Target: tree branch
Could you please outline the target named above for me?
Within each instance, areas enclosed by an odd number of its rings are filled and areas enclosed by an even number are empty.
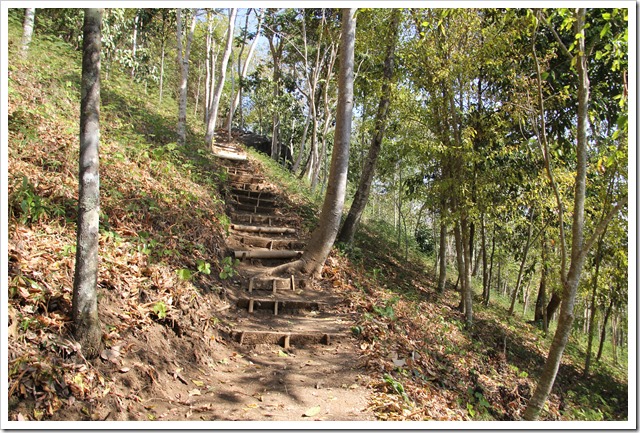
[[[587,254],[593,246],[597,240],[599,236],[603,233],[608,225],[615,215],[619,212],[622,207],[626,205],[628,201],[628,195],[625,194],[624,196],[610,211],[599,223],[594,232],[589,239],[585,244],[582,251],[583,256]]]

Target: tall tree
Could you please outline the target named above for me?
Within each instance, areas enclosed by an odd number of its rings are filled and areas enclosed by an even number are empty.
[[[187,103],[187,91],[189,64],[189,57],[194,33],[197,20],[197,10],[193,8],[192,15],[192,19],[185,46],[183,51],[182,9],[178,8],[176,13],[177,17],[177,42],[178,46],[177,53],[177,60],[181,74],[179,86],[179,108],[177,132],[178,138],[177,140],[179,144],[186,144],[186,125]]]
[[[227,40],[220,67],[214,93],[211,101],[210,102],[211,105],[208,114],[208,119],[206,125],[205,145],[212,147],[214,143],[215,125],[216,127],[218,108],[224,85],[229,58],[231,54],[233,42],[233,36],[237,11],[237,8],[229,8],[229,21],[227,33]]]
[[[332,155],[329,180],[318,227],[314,230],[301,258],[297,261],[279,266],[267,272],[270,274],[298,271],[304,274],[319,276],[337,235],[343,208],[346,190],[352,120],[354,67],[354,54],[356,23],[355,18],[355,9],[341,9],[341,28],[339,84],[334,147]]]
[[[248,26],[250,10],[247,12],[245,26],[243,32],[243,40],[237,62],[239,81],[237,90],[232,98],[227,123],[228,133],[231,134],[231,127],[236,108],[240,108],[240,119],[242,123],[242,111],[241,102],[243,86],[244,85],[243,80],[246,79],[251,61],[261,34],[262,24],[264,14],[260,9],[256,10],[256,15],[258,20],[256,32],[253,36],[253,40],[249,48],[249,50],[243,64],[241,60],[248,36]]]
[[[368,201],[377,161],[381,148],[387,122],[392,90],[394,70],[394,57],[401,16],[401,9],[393,9],[390,23],[388,28],[390,29],[383,69],[383,83],[375,121],[374,131],[367,157],[353,201],[346,219],[338,236],[340,242],[351,243],[365,207]]]
[[[35,15],[35,8],[25,8],[25,14],[23,28],[23,34],[21,42],[21,46],[20,50],[23,57],[26,57],[28,50],[29,45],[31,41],[33,32]]]
[[[565,18],[566,22],[573,22],[573,32],[576,51],[572,54],[558,37],[558,42],[564,54],[570,58],[577,71],[578,105],[577,110],[576,159],[575,188],[573,194],[573,216],[571,224],[571,246],[568,271],[566,267],[566,246],[562,227],[564,223],[562,210],[563,204],[557,194],[561,234],[560,245],[562,257],[561,261],[561,277],[563,289],[558,325],[540,378],[523,416],[525,420],[537,420],[552,388],[573,324],[575,300],[584,262],[589,251],[598,238],[604,231],[609,221],[626,205],[627,197],[625,192],[606,216],[599,221],[590,238],[585,241],[584,229],[585,225],[584,211],[586,192],[587,156],[588,149],[587,134],[590,87],[588,71],[588,53],[585,42],[586,9],[580,8]],[[544,101],[542,95],[542,74],[534,43],[533,50],[538,86],[538,104],[540,120],[539,135],[548,176],[551,183],[555,183],[550,167],[550,154],[546,135]],[[537,21],[548,22],[539,10]],[[534,30],[534,42],[537,31]]]
[[[97,306],[98,251],[100,202],[99,197],[99,129],[100,99],[100,61],[102,9],[85,9],[83,29],[82,92],[80,119],[79,193],[76,258],[72,304],[75,338],[81,345],[83,355],[87,358],[93,358],[98,355],[101,343],[101,330]]]

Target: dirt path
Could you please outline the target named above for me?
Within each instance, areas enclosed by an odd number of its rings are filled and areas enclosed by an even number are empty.
[[[234,350],[227,364],[221,365],[214,375],[220,383],[207,400],[216,410],[215,419],[262,420],[374,420],[373,414],[367,411],[369,393],[365,372],[357,358],[356,341],[349,333],[353,322],[343,300],[322,283],[292,278],[259,278],[260,272],[269,267],[294,259],[304,247],[299,217],[288,209],[286,198],[258,172],[255,165],[244,159],[244,152],[233,146],[220,147],[221,159],[228,172],[226,194],[228,214],[232,222],[226,244],[240,260],[235,288],[227,294],[232,306],[222,319],[227,330],[228,346]]]
[[[339,295],[328,281],[311,281],[286,278],[268,279],[255,277],[265,268],[295,258],[303,247],[306,234],[301,231],[301,220],[289,207],[286,199],[236,147],[221,147],[220,161],[229,171],[224,193],[231,222],[227,239],[228,254],[246,258],[236,267],[238,274],[227,279],[226,294],[202,285],[199,295],[179,282],[171,268],[149,264],[142,275],[155,283],[147,289],[127,290],[109,286],[101,290],[100,317],[109,332],[107,346],[98,359],[87,361],[78,356],[76,347],[63,338],[51,336],[44,342],[60,353],[56,359],[67,377],[66,381],[51,385],[47,395],[56,395],[49,402],[51,420],[137,421],[160,420],[265,420],[284,421],[326,420],[339,421],[376,419],[369,407],[372,389],[355,339],[351,334],[355,308]],[[15,399],[11,402],[14,419],[25,419],[38,411],[32,399]],[[171,307],[164,318],[152,309],[159,301]],[[13,357],[22,357],[24,348],[13,341]],[[25,392],[37,386],[31,377],[22,381]],[[30,333],[25,338],[38,339],[38,335]],[[171,292],[160,291],[165,286],[171,286]],[[252,259],[255,254],[268,257]]]

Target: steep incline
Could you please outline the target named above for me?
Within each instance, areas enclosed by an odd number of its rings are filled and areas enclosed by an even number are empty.
[[[365,387],[364,371],[358,364],[353,346],[356,341],[351,335],[350,329],[354,324],[345,301],[320,282],[305,279],[261,277],[261,273],[268,268],[299,257],[305,245],[299,216],[292,211],[285,196],[261,174],[256,163],[250,161],[238,145],[218,145],[216,152],[227,171],[227,180],[223,193],[226,199],[228,216],[231,222],[226,241],[229,253],[236,260],[235,267],[239,275],[234,289],[227,293],[232,305],[228,312],[229,325],[227,337],[244,350],[251,351],[253,364],[269,368],[274,351],[282,363],[282,370],[292,374],[289,380],[271,381],[266,370],[258,371],[253,380],[247,380],[246,387],[261,386],[266,381],[272,384],[263,391],[289,395],[295,392],[297,404],[313,408],[319,405],[327,420],[373,419],[373,415],[365,413],[369,391]]]

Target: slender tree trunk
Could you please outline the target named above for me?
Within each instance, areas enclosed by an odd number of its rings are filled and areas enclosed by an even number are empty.
[[[22,35],[20,51],[22,57],[25,58],[28,52],[28,48],[31,42],[33,32],[35,15],[35,8],[26,8],[23,26],[23,35]]]
[[[163,95],[164,68],[165,50],[165,40],[163,39],[161,43],[161,64],[160,73],[159,94],[159,105],[163,104],[162,103]]]
[[[523,299],[523,317],[525,317],[527,312],[528,304],[530,296],[530,289],[531,283],[533,279],[533,276],[530,276],[527,283],[524,294]]]
[[[472,256],[472,250],[471,233],[472,224],[469,223],[467,217],[463,216],[461,220],[461,230],[464,262],[462,280],[462,292],[464,304],[465,316],[465,324],[467,328],[471,328],[473,321],[472,294],[473,296],[470,280]]]
[[[550,323],[553,319],[556,313],[562,302],[562,298],[561,294],[555,291],[551,295],[551,297],[545,311],[546,311],[547,323]]]
[[[137,48],[137,36],[139,17],[139,11],[137,11],[134,20],[132,40],[132,62],[131,71],[130,76],[131,74],[131,79],[135,79],[135,63]]]
[[[489,269],[486,290],[486,296],[482,299],[485,306],[489,305],[491,289],[491,284],[493,275],[494,255],[495,251],[496,231],[496,224],[494,221],[494,226],[492,238],[492,243],[490,256],[489,263]]]
[[[534,223],[534,212],[532,208],[530,219],[527,238],[525,245],[523,249],[523,256],[520,265],[516,284],[512,296],[510,308],[507,316],[512,316],[514,312],[517,296],[520,289],[522,278],[523,273],[527,258],[532,238],[532,231]]]
[[[618,315],[614,313],[611,319],[612,325],[612,335],[611,340],[612,350],[612,354],[614,365],[618,365],[618,355],[617,350],[619,334],[618,327]]]
[[[244,87],[243,81],[246,77],[248,73],[250,63],[254,54],[261,31],[263,18],[264,14],[256,11],[258,21],[256,33],[250,46],[249,51],[242,67],[242,69],[240,69],[242,55],[246,42],[246,38],[243,43],[238,59],[238,70],[239,82],[237,91],[231,102],[231,105],[228,124],[231,125],[233,116],[237,108],[239,108],[240,125],[242,128],[242,108],[240,103],[242,95],[243,85]],[[245,36],[247,31],[248,21],[248,13],[247,15],[247,19],[245,23]]]
[[[369,149],[368,154],[351,207],[338,237],[339,242],[352,243],[358,225],[368,200],[377,162],[386,128],[391,97],[391,88],[393,84],[394,66],[394,60],[401,10],[395,8],[390,22],[391,32],[384,63],[382,91],[375,120],[374,133]]]
[[[566,278],[562,271],[563,292],[557,329],[540,379],[524,413],[524,419],[529,420],[537,419],[552,389],[565,347],[569,337],[574,318],[575,299],[585,258],[589,248],[584,244],[584,208],[586,192],[588,108],[589,98],[589,80],[587,70],[587,62],[584,33],[586,9],[582,8],[576,10],[576,20],[574,24],[574,33],[583,35],[577,39],[578,51],[576,59],[576,67],[578,74],[577,146],[576,151],[577,157],[572,227],[571,256],[569,270]],[[544,116],[544,112],[541,108],[541,115]],[[604,228],[599,224],[600,231]],[[538,83],[540,73],[538,68]],[[591,245],[591,241],[587,245]]]
[[[87,358],[95,358],[100,351],[101,339],[101,330],[97,306],[98,253],[100,201],[99,194],[99,132],[100,96],[100,66],[102,9],[85,9],[83,33],[82,91],[80,123],[79,190],[76,258],[72,304],[75,338],[81,345],[83,355]]]
[[[202,76],[202,70],[200,62],[198,64],[198,75],[197,88],[195,97],[194,110],[194,117],[198,118],[197,117],[198,106],[199,106],[200,91]]]
[[[445,289],[446,285],[446,275],[447,271],[446,266],[447,233],[447,229],[445,220],[444,215],[445,210],[444,209],[445,202],[443,199],[443,207],[441,210],[440,226],[439,247],[439,269],[437,290],[439,293],[443,293]]]
[[[596,363],[601,359],[601,357],[606,336],[606,329],[607,323],[611,314],[614,303],[613,297],[609,303],[609,305],[606,310],[603,320],[598,351],[596,357]]]
[[[486,292],[488,283],[488,273],[487,252],[486,233],[485,214],[483,211],[481,214],[481,226],[482,260],[482,279],[483,289],[482,298],[484,302],[486,296]]]
[[[597,308],[597,297],[596,299],[597,292],[599,271],[602,254],[601,255],[604,234],[600,237],[595,254],[595,268],[591,283],[592,289],[590,304],[591,304],[588,331],[586,356],[583,377],[588,378],[591,361],[593,340],[595,332],[595,319]]]
[[[213,70],[215,65],[212,61],[214,40],[213,39],[213,20],[211,11],[207,11],[207,31],[205,43],[205,96],[204,119],[205,126],[209,120],[210,105],[211,105],[212,88],[214,83],[214,78],[211,76],[214,74]]]
[[[228,62],[232,50],[233,38],[237,8],[231,8],[230,11],[226,45],[223,55],[212,101],[208,121],[206,127],[205,144],[210,146],[213,151],[215,130],[217,119],[219,102],[221,97],[225,79]]]
[[[302,136],[301,143],[300,151],[296,159],[292,168],[292,173],[297,173],[300,167],[301,162],[303,157],[306,143],[310,120],[308,115],[306,118]]]
[[[342,19],[340,51],[340,68],[338,84],[339,88],[336,120],[334,148],[331,161],[330,177],[327,190],[320,217],[319,226],[314,230],[301,258],[296,262],[279,266],[267,273],[271,274],[298,270],[304,274],[319,276],[337,235],[343,208],[346,190],[352,120],[353,94],[354,62],[355,30],[356,24],[354,19],[355,9],[341,9]]]
[[[187,88],[189,65],[189,55],[197,18],[196,15],[196,10],[192,10],[193,16],[185,47],[183,53],[182,32],[182,21],[181,13],[182,9],[177,8],[177,38],[178,48],[177,59],[181,74],[179,89],[179,108],[177,134],[177,140],[179,144],[186,144],[186,127],[187,105]]]
[[[227,141],[230,143],[232,139],[232,135],[231,131],[232,127],[233,115],[232,106],[230,105],[229,113],[227,119]],[[235,94],[235,76],[233,72],[233,50],[231,56],[231,72],[230,76],[231,80],[231,90],[230,94],[233,95]],[[238,55],[238,63],[240,62],[240,58]]]

